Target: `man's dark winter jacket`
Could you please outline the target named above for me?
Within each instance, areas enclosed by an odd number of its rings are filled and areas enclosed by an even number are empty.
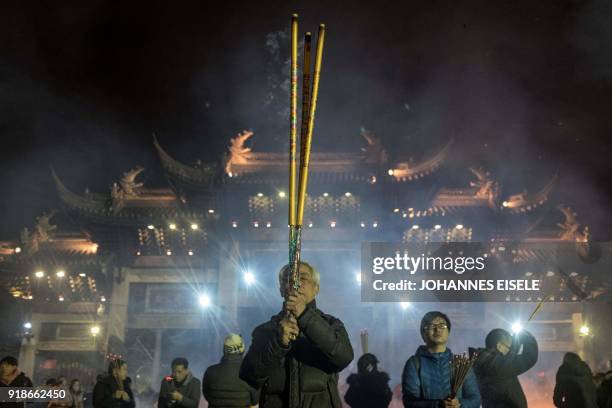
[[[347,380],[349,387],[344,397],[345,402],[352,408],[387,408],[392,398],[392,392],[388,384],[390,379],[387,373],[378,371],[350,374]]]
[[[447,348],[443,353],[431,353],[426,346],[420,346],[414,356],[407,360],[402,375],[402,395],[404,406],[408,408],[438,408],[442,400],[446,399],[451,393],[450,377],[451,373],[451,363],[453,356],[452,351]],[[481,400],[473,371],[469,370],[462,387],[458,391],[457,396],[462,408],[479,408]]]
[[[21,371],[10,383],[6,384],[2,381],[0,381],[0,387],[32,387],[32,381]],[[6,403],[0,403],[0,407],[5,408],[21,408],[25,406],[24,402],[8,402]]]
[[[259,393],[245,382],[239,378],[239,373],[242,360],[242,354],[229,354],[224,355],[220,363],[209,367],[205,372],[202,383],[202,389],[204,396],[208,402],[210,408],[233,407],[238,407],[243,408],[257,405],[259,397]]]
[[[194,408],[198,407],[200,398],[200,382],[189,372],[182,383],[178,383],[171,377],[167,377],[162,380],[158,401],[158,408],[174,407],[175,408]],[[177,391],[184,397],[181,401],[172,402],[171,392]]]
[[[553,400],[556,407],[565,408],[597,408],[597,390],[592,377],[592,372],[586,363],[581,361],[577,363],[563,363],[557,372],[556,377],[556,383],[554,391]]]
[[[286,348],[281,345],[278,338],[280,314],[275,316],[268,322],[256,328],[253,333],[251,346],[241,366],[240,377],[257,389],[261,389],[260,408],[341,408],[342,404],[337,389],[339,372],[353,360],[353,351],[346,331],[341,321],[318,310],[313,300],[298,319],[300,331],[299,337]]]
[[[606,374],[604,379],[597,390],[597,396],[598,404],[599,408],[612,408],[612,371],[606,372]]]
[[[134,396],[130,387],[131,381],[129,377],[123,381],[123,390],[131,397],[129,402],[119,399],[114,399],[115,392],[119,389],[116,379],[111,375],[100,375],[96,384],[95,385],[93,393],[93,404],[94,408],[135,408]]]
[[[474,370],[477,377],[481,395],[483,408],[527,408],[527,401],[517,376],[525,372],[536,364],[538,356],[538,347],[536,339],[528,331],[522,331],[514,337],[510,351],[505,356],[496,349],[479,349],[479,356],[474,366]],[[522,353],[518,355],[521,344],[523,348]]]

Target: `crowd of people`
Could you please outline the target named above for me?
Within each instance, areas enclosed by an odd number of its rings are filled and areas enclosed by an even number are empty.
[[[343,404],[339,391],[339,373],[352,362],[354,353],[343,323],[336,317],[324,313],[315,305],[320,283],[318,271],[303,261],[300,271],[300,289],[287,296],[282,311],[254,330],[251,345],[247,352],[242,336],[229,334],[223,343],[223,357],[219,363],[207,368],[201,382],[192,374],[186,358],[176,358],[171,362],[172,373],[161,380],[156,408],[196,408],[203,394],[210,408],[232,407],[291,408],[341,408]],[[402,375],[401,390],[403,406],[407,408],[526,408],[529,404],[517,377],[533,367],[538,360],[538,345],[534,336],[525,329],[514,335],[500,328],[492,330],[486,337],[483,348],[469,350],[469,358],[463,357],[468,369],[461,376],[457,375],[457,358],[447,345],[451,331],[451,322],[448,316],[438,310],[424,314],[419,331],[424,342],[405,363]],[[567,352],[557,372],[552,404],[560,408],[612,408],[612,372],[593,376],[589,366],[575,353]],[[82,408],[91,401],[93,408],[135,408],[136,404],[126,361],[117,359],[110,361],[106,374],[98,376],[91,398],[85,398],[79,381],[75,379],[68,383],[64,377],[48,380],[45,386],[67,389],[66,398],[43,403],[42,407],[52,408],[65,407]],[[342,400],[352,408],[388,408],[394,396],[389,386],[390,376],[379,369],[377,356],[366,352],[357,360],[357,372],[347,378],[348,388]],[[32,387],[32,381],[19,370],[17,359],[9,356],[0,360],[0,387]],[[279,273],[280,288],[285,287],[286,265]],[[23,402],[0,403],[0,407],[25,407]]]

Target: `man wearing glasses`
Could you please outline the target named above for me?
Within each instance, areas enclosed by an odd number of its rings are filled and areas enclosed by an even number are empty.
[[[467,375],[465,381],[455,398],[451,398],[451,367],[453,355],[447,344],[451,326],[449,318],[444,313],[433,311],[425,314],[421,322],[420,331],[425,344],[419,347],[414,355],[407,360],[402,375],[402,388],[404,408],[455,408],[459,407],[466,408],[475,408],[480,407],[480,397],[475,377],[471,369]]]
[[[487,336],[485,342],[486,348],[479,351],[479,356],[474,366],[474,370],[477,377],[482,399],[482,406],[486,408],[490,407],[501,408],[527,408],[526,398],[517,377],[533,367],[537,361],[538,355],[538,343],[531,333],[523,330],[513,337],[504,329],[498,328],[491,331]],[[522,345],[522,353],[519,353]]]

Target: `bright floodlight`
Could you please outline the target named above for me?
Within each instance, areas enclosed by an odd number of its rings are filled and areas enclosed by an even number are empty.
[[[31,322],[27,322],[25,323],[24,324],[24,328],[28,330],[32,328],[32,326]]]
[[[36,271],[35,273],[35,277],[40,278],[44,277],[44,272],[39,270],[40,271]]]
[[[191,229],[193,230],[197,230],[198,228],[198,224],[193,223],[192,225],[191,223]]]
[[[406,310],[407,309],[410,307],[410,302],[400,302],[400,306],[402,310]]]
[[[146,227],[150,230],[154,230],[155,228],[155,226],[153,225],[149,225]]]
[[[590,333],[590,328],[588,326],[584,325],[580,327],[579,331],[580,335],[584,336],[588,336]]]
[[[204,308],[208,308],[210,306],[211,302],[210,297],[206,294],[201,294],[198,299],[200,307]]]
[[[278,196],[281,198],[285,198],[286,195],[284,191],[279,191]]]
[[[511,328],[513,333],[518,334],[521,330],[522,332],[523,327],[522,326],[519,322],[515,322],[512,326]]]
[[[361,273],[359,272],[357,272],[355,273],[356,281],[359,283],[361,283]]]
[[[94,336],[98,335],[100,332],[100,327],[98,326],[94,326],[90,327],[90,333]]]
[[[65,272],[66,271],[60,270],[56,272],[56,276],[59,278],[61,278],[65,276]]]
[[[244,275],[244,280],[247,285],[251,285],[251,284],[255,283],[255,278],[254,274],[250,272],[246,272]]]
[[[172,230],[176,230],[177,227],[176,224],[172,223],[170,224],[169,225],[169,229]]]

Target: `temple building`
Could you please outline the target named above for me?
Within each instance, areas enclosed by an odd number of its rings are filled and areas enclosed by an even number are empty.
[[[253,328],[281,309],[276,273],[287,260],[287,153],[253,151],[247,146],[254,133],[245,131],[232,138],[226,156],[217,163],[186,164],[167,152],[156,139],[153,143],[165,175],[162,188],[151,188],[138,181],[142,166],[128,171],[106,192],[75,192],[54,169],[52,173],[62,205],[61,215],[71,220],[71,228],[53,223],[59,212],[40,215],[32,230],[25,229],[20,239],[0,244],[0,275],[4,289],[28,310],[30,326],[24,332],[20,354],[20,367],[38,381],[61,372],[92,384],[109,354],[127,357],[132,377],[156,387],[178,350],[201,370],[219,358],[221,339],[230,331],[242,333],[248,341]],[[406,345],[406,339],[419,339],[420,306],[360,302],[359,277],[361,241],[418,242],[500,242],[589,243],[589,227],[581,224],[570,203],[555,200],[556,174],[548,174],[534,191],[513,191],[485,169],[448,164],[455,145],[451,139],[423,158],[394,161],[375,134],[362,132],[363,147],[358,152],[312,152],[304,225],[302,259],[311,261],[321,271],[321,292],[318,301],[324,310],[343,319],[358,354],[359,334],[366,327],[370,333],[370,350],[379,354],[383,365],[397,377],[398,367],[415,350],[417,343]],[[577,351],[589,359],[591,343],[580,329],[589,318],[589,310],[572,288],[562,285],[557,296],[565,301],[543,309],[532,324],[543,353]],[[476,334],[481,339],[508,309],[530,311],[537,299],[508,299],[508,303],[470,303],[436,304],[435,308],[447,310],[453,321],[454,349],[465,350]],[[583,276],[573,271],[573,285],[590,297],[606,292],[609,282]],[[538,255],[518,249],[516,262]]]

